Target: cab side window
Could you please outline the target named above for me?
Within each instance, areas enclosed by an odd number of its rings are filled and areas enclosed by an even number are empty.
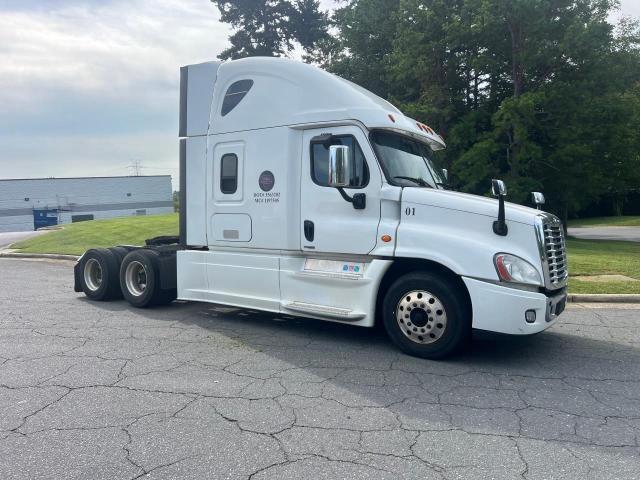
[[[332,145],[344,145],[349,146],[353,158],[352,165],[354,170],[354,174],[349,188],[361,188],[367,185],[369,180],[369,173],[364,155],[356,139],[350,135],[344,135],[342,136],[334,136],[327,140],[312,141],[310,150],[311,156],[311,173],[312,179],[317,185],[324,186],[328,186],[329,147]]]
[[[237,189],[238,169],[238,157],[234,154],[224,154],[221,159],[220,186],[220,191],[224,194],[231,194],[235,193]]]

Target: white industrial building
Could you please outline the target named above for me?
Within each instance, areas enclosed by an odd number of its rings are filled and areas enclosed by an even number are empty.
[[[0,180],[0,232],[35,230],[42,227],[88,220],[137,215],[149,215],[173,212],[171,175],[153,176],[86,177],[68,178],[15,179]]]

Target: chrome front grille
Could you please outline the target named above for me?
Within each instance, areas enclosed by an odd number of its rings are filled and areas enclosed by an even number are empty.
[[[547,214],[542,216],[539,226],[541,254],[545,273],[545,283],[548,288],[555,289],[560,288],[566,285],[568,274],[565,239],[562,225],[558,218]]]

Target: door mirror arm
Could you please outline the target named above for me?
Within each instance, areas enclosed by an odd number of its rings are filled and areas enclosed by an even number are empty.
[[[345,192],[344,188],[340,187],[335,187],[341,195],[344,200],[352,204],[354,209],[366,209],[366,194],[360,193],[354,194],[352,198]]]

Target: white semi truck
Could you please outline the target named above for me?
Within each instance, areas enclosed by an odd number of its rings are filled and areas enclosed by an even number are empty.
[[[519,335],[535,334],[551,326],[565,307],[568,275],[562,226],[556,216],[534,209],[504,202],[504,183],[492,182],[497,200],[447,190],[447,171],[440,169],[433,152],[445,148],[444,140],[428,126],[406,116],[393,105],[357,85],[315,67],[286,59],[258,57],[227,62],[210,62],[182,67],[180,93],[180,237],[151,239],[144,247],[124,246],[86,251],[75,266],[75,289],[98,301],[123,295],[135,307],[145,307],[182,299],[243,307],[369,327],[382,321],[391,339],[406,353],[427,358],[440,358],[462,347],[469,338],[472,328]]]

